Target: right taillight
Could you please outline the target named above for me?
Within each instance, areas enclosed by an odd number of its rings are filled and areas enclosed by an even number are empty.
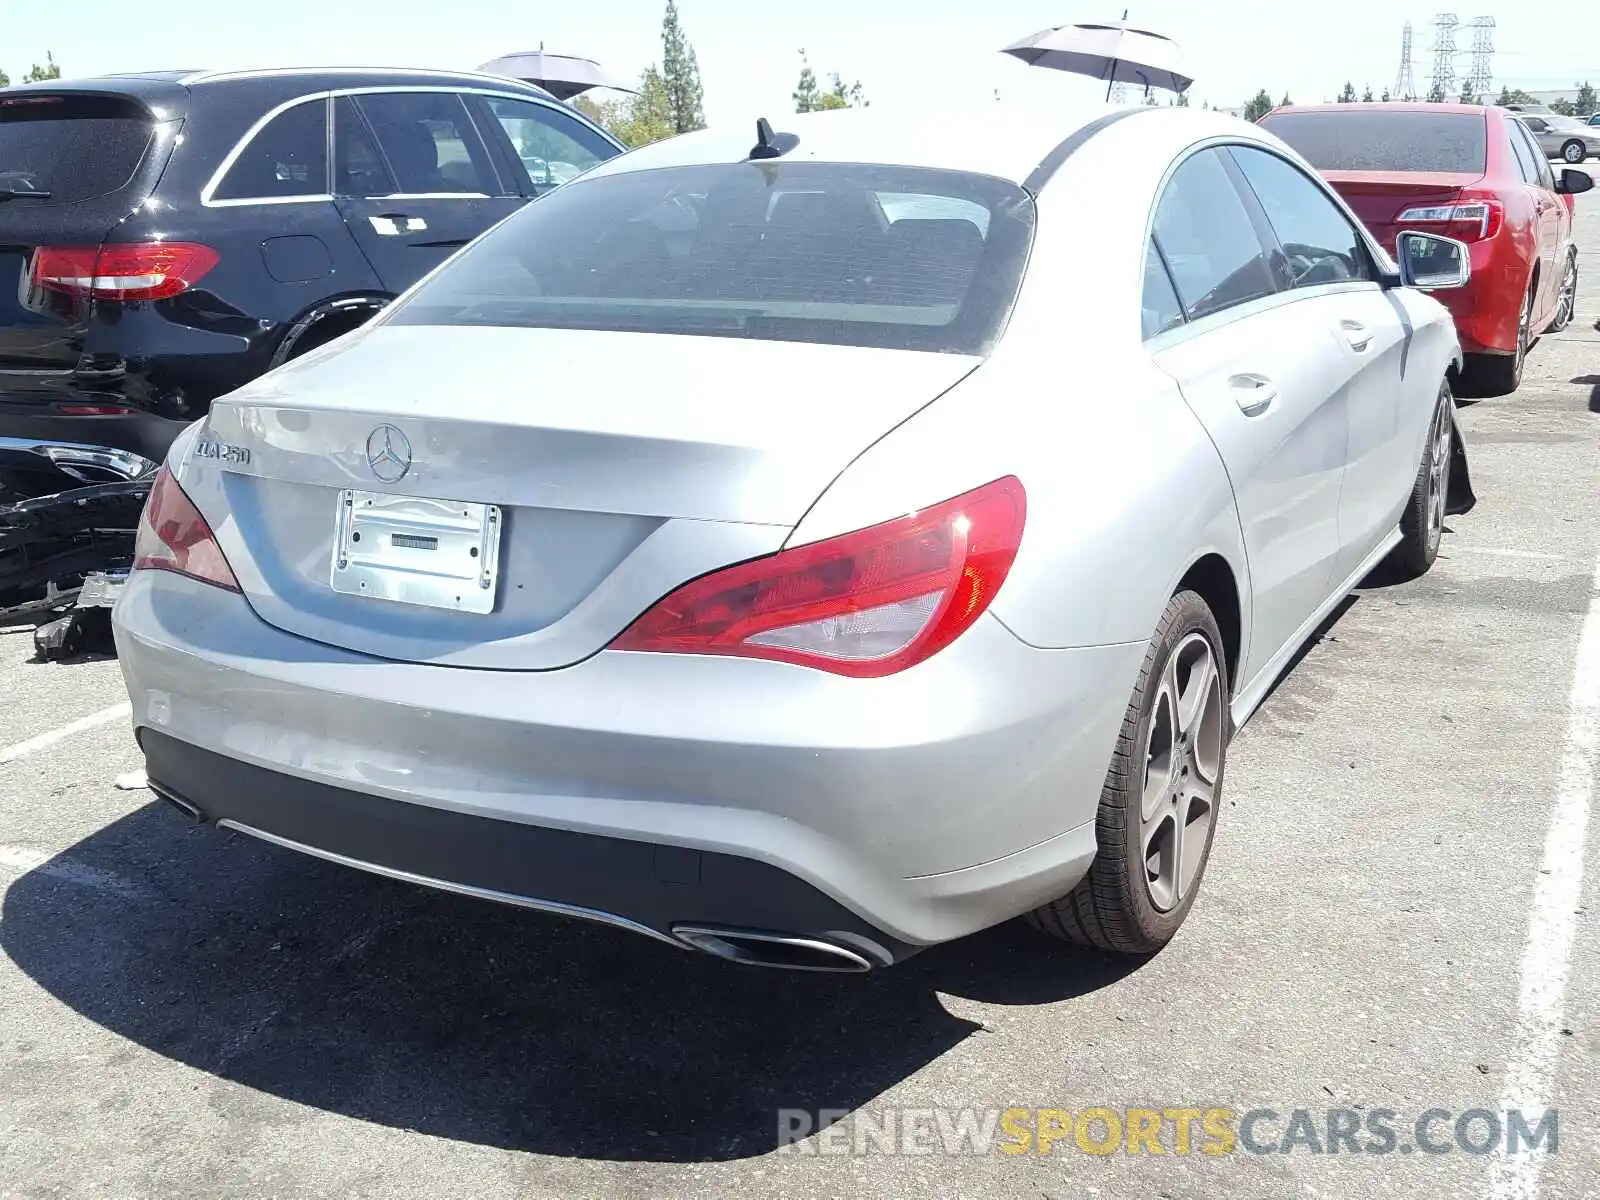
[[[1401,212],[1396,219],[1396,224],[1438,226],[1443,228],[1427,230],[1449,237],[1468,242],[1484,240],[1496,236],[1504,222],[1504,205],[1496,198],[1463,198],[1453,203],[1414,207]]]
[[[153,569],[170,571],[234,592],[242,590],[204,518],[181,488],[167,466],[163,465],[157,474],[143,510],[136,534],[133,570]]]
[[[613,649],[665,653],[726,655],[782,661],[853,677],[880,677],[904,670],[950,644],[983,614],[1003,582],[1019,548],[1025,519],[1025,494],[1019,479],[1006,477],[947,501],[885,523],[720,570],[684,585],[647,611],[613,643]]]

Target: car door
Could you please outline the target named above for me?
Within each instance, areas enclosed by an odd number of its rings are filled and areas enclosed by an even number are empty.
[[[1570,226],[1570,214],[1559,196],[1554,192],[1555,180],[1550,163],[1521,122],[1511,121],[1509,132],[1535,216],[1537,231],[1537,255],[1540,266],[1540,283],[1532,314],[1533,330],[1538,331],[1551,315],[1559,292],[1561,259]]]
[[[1239,679],[1250,680],[1285,647],[1329,596],[1341,547],[1338,521],[1339,491],[1345,465],[1348,417],[1343,386],[1348,352],[1317,305],[1285,289],[1269,257],[1276,251],[1259,213],[1247,207],[1248,186],[1223,149],[1209,148],[1188,157],[1172,173],[1157,200],[1148,257],[1145,327],[1152,335],[1146,344],[1156,364],[1172,376],[1216,447],[1232,482],[1252,580],[1253,631]],[[1163,319],[1161,282],[1166,276],[1181,307],[1181,322]]]
[[[1286,275],[1283,281],[1305,309],[1332,328],[1339,348],[1327,384],[1348,417],[1346,464],[1340,487],[1338,526],[1341,547],[1334,571],[1336,584],[1355,571],[1393,529],[1399,507],[1410,490],[1416,470],[1413,448],[1416,412],[1431,411],[1440,381],[1407,369],[1409,322],[1405,310],[1381,285],[1364,236],[1327,189],[1290,161],[1263,148],[1236,146],[1228,150],[1262,207],[1283,254],[1279,262]]]
[[[501,96],[479,95],[468,99],[503,172],[524,197],[536,197],[621,152],[623,148],[597,130],[555,104]]]
[[[449,91],[381,91],[337,96],[334,102],[334,181],[336,202],[347,226],[387,289],[397,294],[443,261],[446,257],[516,209],[524,201],[509,181],[503,182],[460,94]]]

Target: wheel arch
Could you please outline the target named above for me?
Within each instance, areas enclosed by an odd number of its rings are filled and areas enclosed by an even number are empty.
[[[394,297],[383,293],[359,293],[320,301],[290,322],[273,353],[269,367],[276,368],[295,356],[297,350],[313,330],[325,331],[331,323],[341,326],[340,333],[356,328],[389,304]]]
[[[1224,640],[1223,651],[1229,674],[1230,691],[1236,691],[1239,682],[1238,673],[1243,659],[1244,617],[1241,586],[1233,568],[1222,554],[1213,551],[1204,554],[1187,568],[1175,591],[1192,590],[1204,600],[1215,618]]]

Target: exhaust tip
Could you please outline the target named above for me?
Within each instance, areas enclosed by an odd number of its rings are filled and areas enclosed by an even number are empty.
[[[789,970],[834,973],[866,973],[874,967],[873,962],[854,949],[816,938],[734,929],[679,925],[673,927],[672,932],[677,938],[693,948],[720,958],[743,964]]]

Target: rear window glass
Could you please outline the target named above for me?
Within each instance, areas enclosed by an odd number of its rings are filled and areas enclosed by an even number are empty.
[[[992,346],[1016,297],[1032,235],[1035,208],[1027,194],[1011,182],[966,173],[881,166],[771,162],[687,166],[583,178],[552,191],[454,258],[387,318],[398,324],[499,325],[692,334],[983,354]]]
[[[49,192],[48,199],[0,201],[9,204],[68,204],[112,193],[127,185],[147,152],[154,133],[154,122],[147,110],[121,97],[7,97],[0,104],[0,192]]]
[[[1287,142],[1319,171],[1386,171],[1482,173],[1486,170],[1487,146],[1486,118],[1480,113],[1450,113],[1386,111],[1321,112],[1295,113],[1291,111],[1263,119],[1259,124]]]

